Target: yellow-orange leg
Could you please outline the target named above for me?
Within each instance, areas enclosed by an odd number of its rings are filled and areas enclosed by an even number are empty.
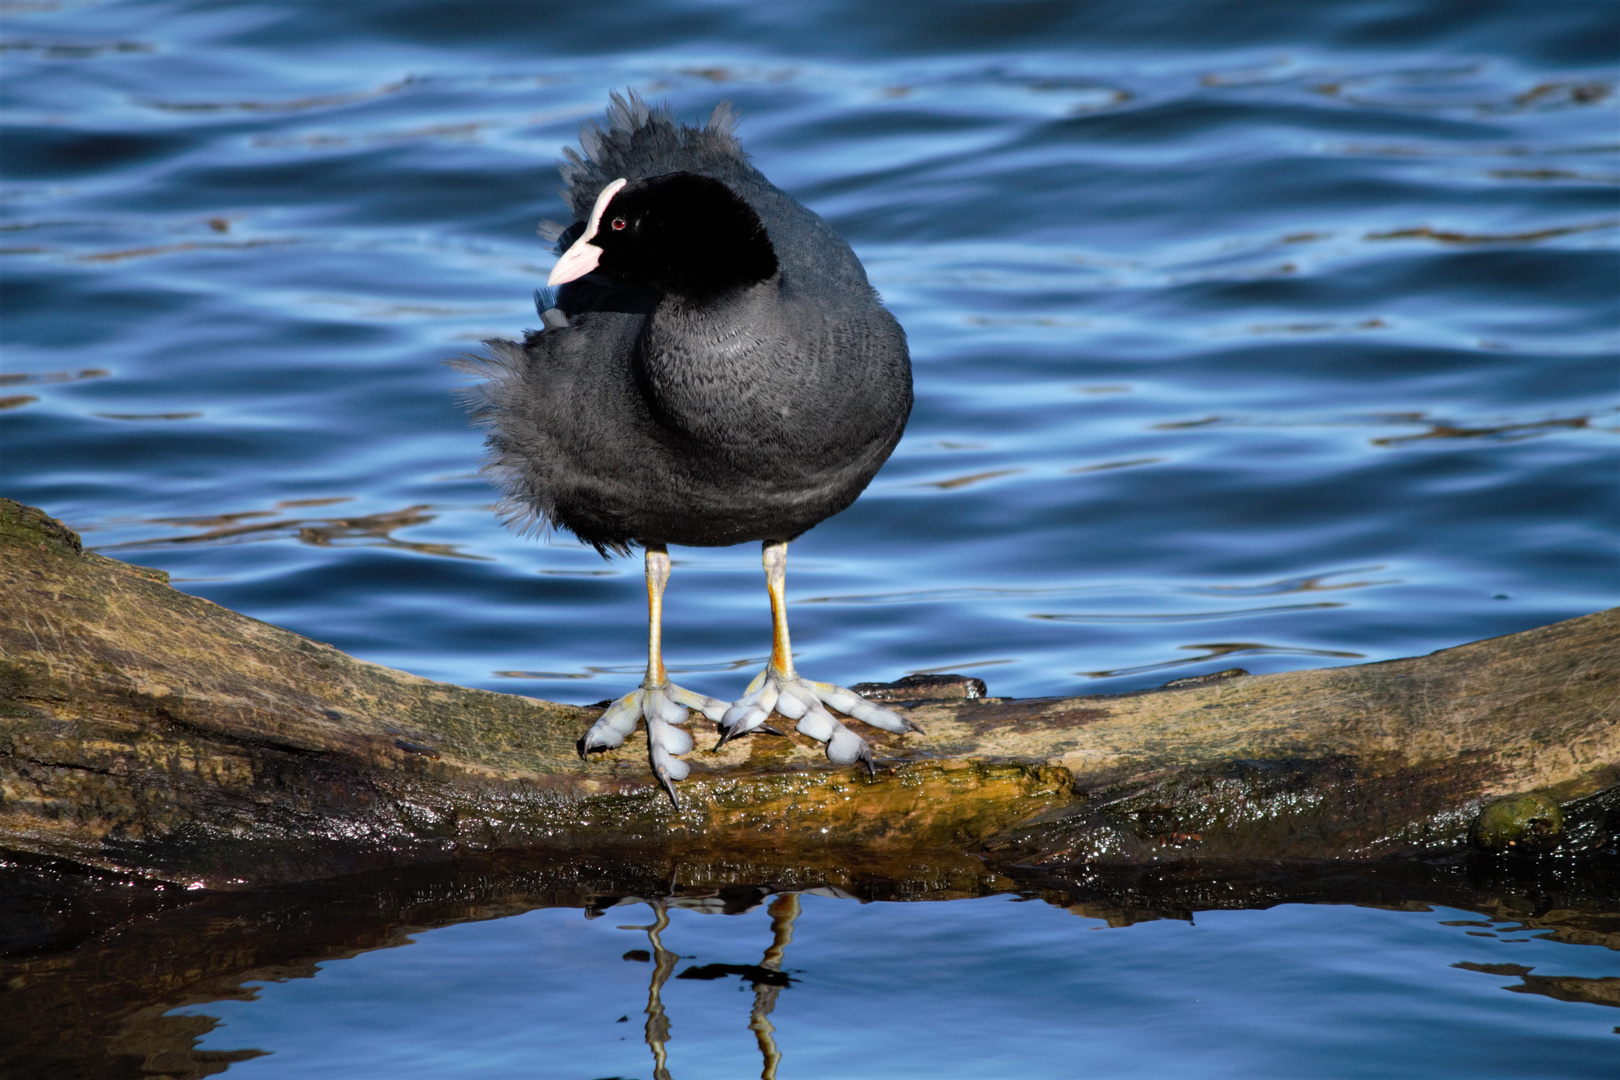
[[[644,689],[661,686],[667,683],[667,674],[661,655],[661,631],[663,596],[670,574],[670,561],[666,547],[647,547],[645,554],[645,575],[648,603],[648,664],[642,685]]]
[[[786,610],[785,587],[786,542],[766,542],[763,546],[762,557],[773,618],[773,645],[769,665],[770,671],[790,679],[796,677],[792,659],[791,645]]]
[[[648,728],[650,762],[655,776],[678,808],[674,783],[688,776],[689,766],[677,756],[692,750],[693,738],[683,727],[693,707],[718,722],[726,712],[728,703],[681,688],[670,682],[661,655],[661,628],[663,596],[670,572],[670,560],[666,548],[661,545],[646,548],[645,565],[649,613],[648,663],[641,687],[611,704],[578,742],[580,756],[621,746],[643,718]]]
[[[773,616],[773,645],[770,663],[750,684],[743,697],[727,710],[720,722],[722,735],[716,749],[734,737],[766,729],[765,721],[773,711],[797,723],[796,730],[827,744],[827,758],[838,764],[864,763],[872,775],[876,772],[869,745],[834,718],[827,707],[881,729],[898,733],[921,730],[899,714],[865,699],[844,687],[802,679],[794,669],[786,613],[785,590],[786,541],[765,541],[762,555]]]

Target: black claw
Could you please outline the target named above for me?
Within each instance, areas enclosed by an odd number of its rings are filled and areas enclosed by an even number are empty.
[[[914,722],[907,718],[906,717],[906,722],[910,731],[919,734],[925,734],[924,730]]]
[[[717,751],[733,738],[739,737],[743,734],[767,734],[780,737],[785,737],[785,732],[768,725],[762,725],[747,732],[739,732],[735,726],[725,730],[711,752]]]
[[[581,736],[576,743],[576,752],[581,760],[588,760],[584,736]]]
[[[678,800],[673,783],[669,780],[668,776],[661,771],[655,769],[655,773],[661,785],[669,796],[673,809],[679,812],[680,808]]]
[[[866,748],[859,759],[867,766],[870,780],[875,780],[875,765],[874,760],[869,748]]]

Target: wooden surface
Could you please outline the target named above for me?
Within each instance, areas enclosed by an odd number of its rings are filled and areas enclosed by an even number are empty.
[[[1535,790],[1572,806],[1616,783],[1620,758],[1620,609],[1407,660],[1223,680],[1131,695],[1061,699],[933,701],[903,707],[927,735],[868,733],[881,763],[877,779],[827,764],[819,746],[800,736],[739,739],[719,753],[695,752],[677,813],[652,783],[641,732],[618,750],[582,763],[573,747],[595,710],[443,684],[381,667],[170,588],[164,574],[82,551],[77,536],[38,510],[0,499],[0,847],[210,886],[253,885],[507,848],[681,853],[806,866],[914,860],[929,851],[951,860],[991,851],[1035,865],[1201,858],[1365,859],[1458,849],[1479,807],[1493,797]],[[699,716],[693,726],[700,749],[713,742]]]

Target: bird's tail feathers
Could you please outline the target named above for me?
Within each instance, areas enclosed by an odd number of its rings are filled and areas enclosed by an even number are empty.
[[[522,348],[515,343],[497,339],[484,342],[487,352],[480,355],[464,354],[445,362],[454,371],[477,380],[452,391],[453,398],[469,413],[474,425],[489,432],[488,453],[479,470],[502,494],[495,509],[498,520],[520,536],[539,536],[556,528],[549,500],[525,481],[529,478],[522,449],[508,445],[500,430],[501,416],[521,407],[524,390],[522,383],[526,360]]]

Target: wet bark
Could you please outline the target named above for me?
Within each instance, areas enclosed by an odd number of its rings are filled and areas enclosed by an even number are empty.
[[[1462,852],[1480,807],[1498,797],[1534,792],[1566,808],[1567,822],[1546,844],[1604,846],[1614,834],[1603,792],[1620,778],[1620,609],[1416,658],[1354,667],[1200,681],[1137,695],[1012,701],[959,698],[900,705],[928,734],[872,737],[882,764],[876,779],[829,765],[809,739],[755,736],[712,754],[698,751],[677,812],[653,783],[640,733],[620,749],[582,763],[573,748],[595,710],[442,684],[381,667],[169,588],[164,574],[85,552],[74,534],[39,511],[0,499],[0,847],[172,881],[227,888],[507,849],[723,862],[815,877],[859,865],[897,882],[982,859],[1029,868],[1154,865],[1181,860],[1362,860]]]

